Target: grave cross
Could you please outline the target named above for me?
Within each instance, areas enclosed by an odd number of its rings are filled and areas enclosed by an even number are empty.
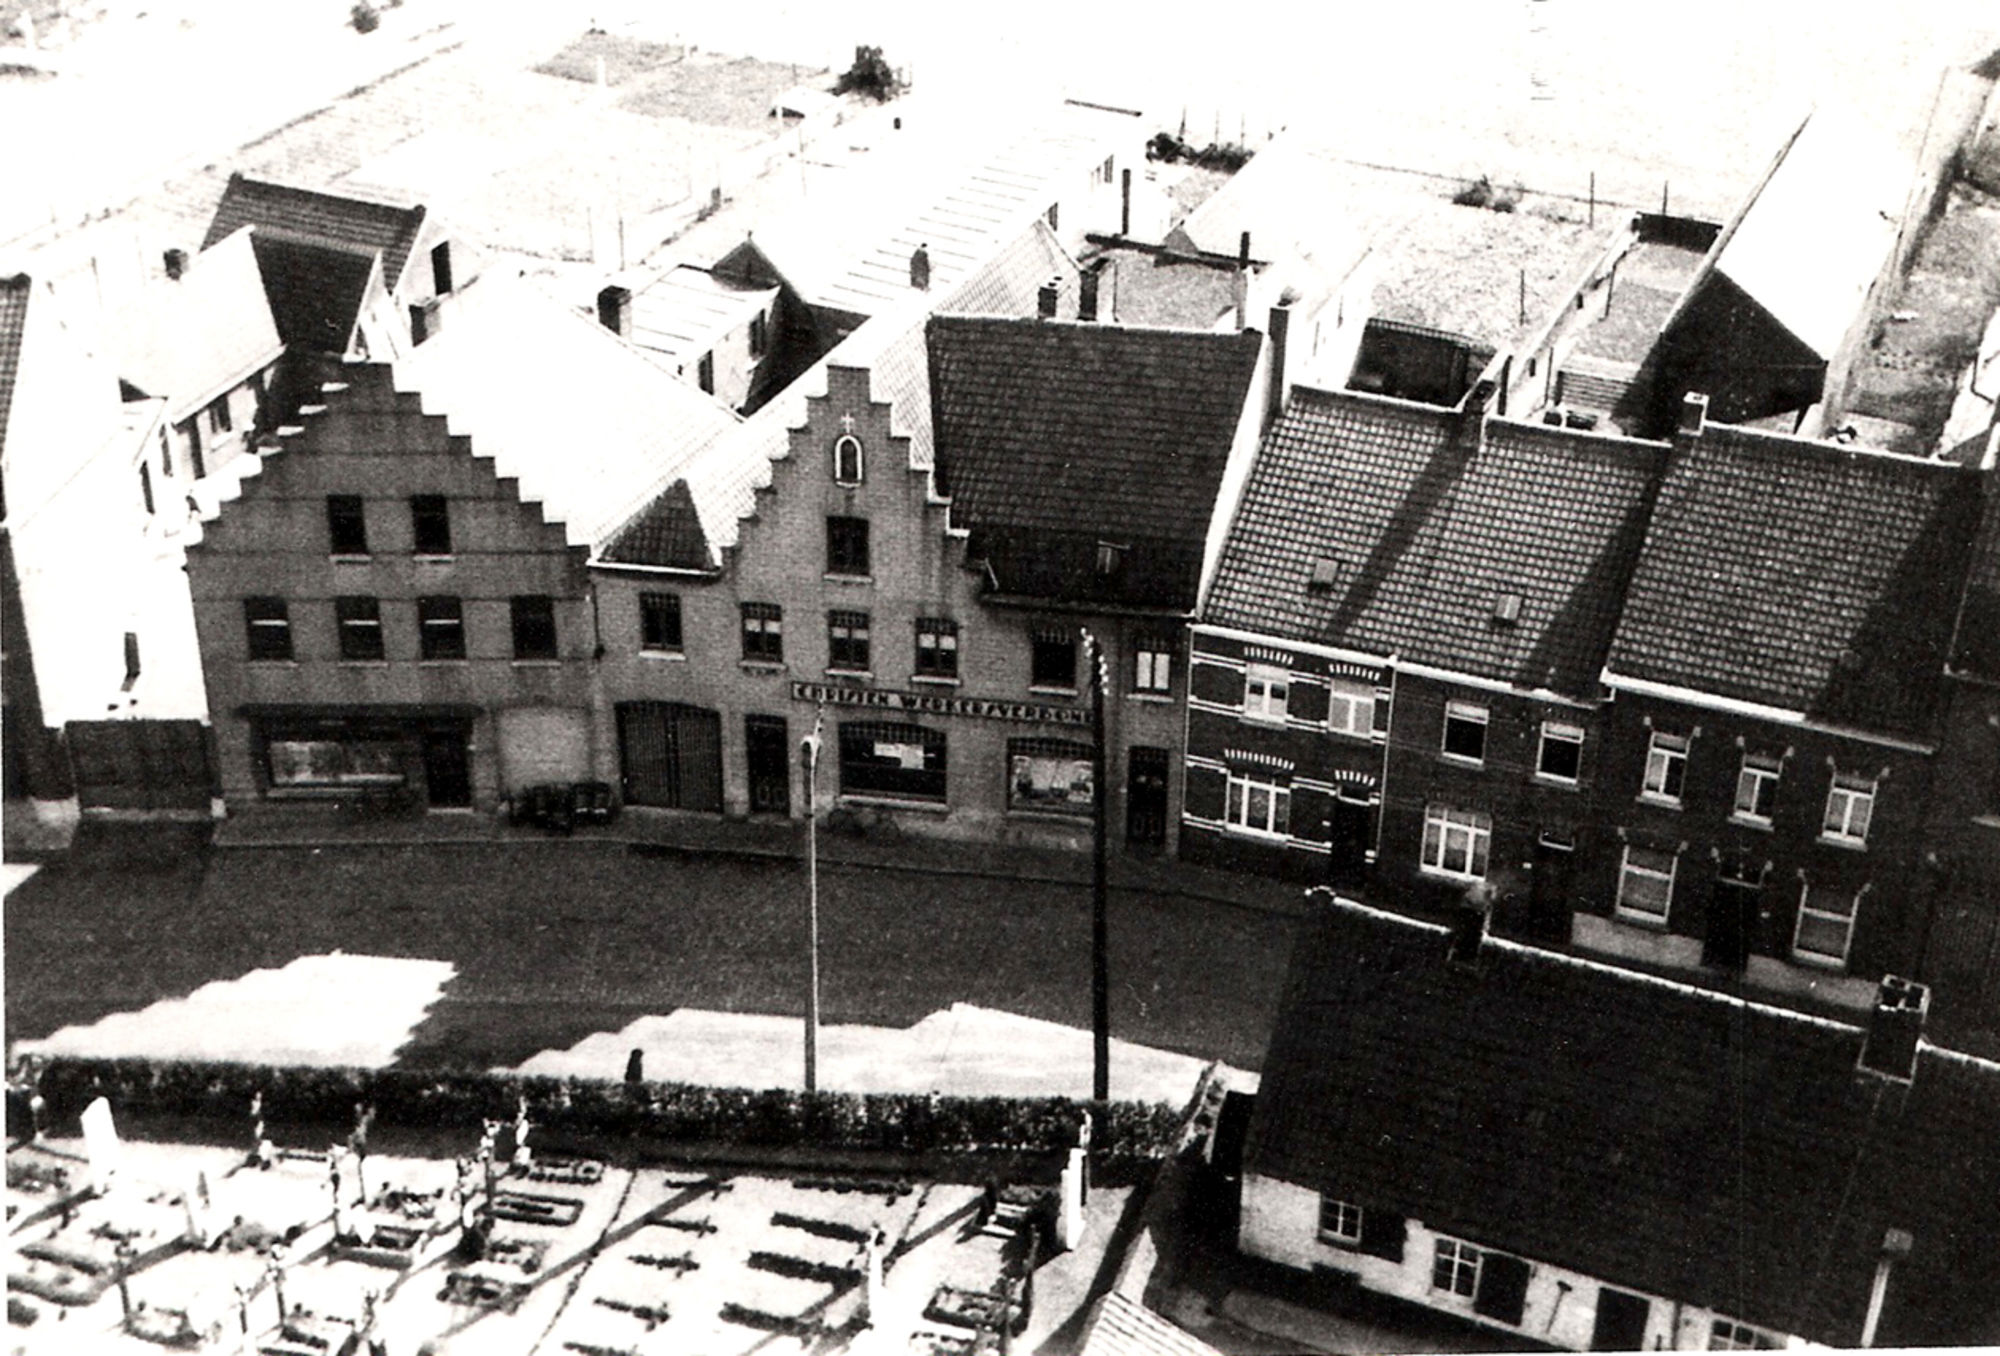
[[[514,1129],[515,1139],[513,1154],[513,1166],[517,1173],[526,1174],[530,1169],[532,1158],[527,1140],[532,1127],[529,1119],[527,1099],[523,1093],[518,1099]]]

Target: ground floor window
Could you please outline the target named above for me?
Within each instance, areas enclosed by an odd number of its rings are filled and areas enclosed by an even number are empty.
[[[1487,869],[1492,828],[1490,815],[1433,804],[1427,807],[1421,860],[1424,869],[1435,873],[1468,880],[1484,879]]]
[[[1618,913],[1629,917],[1664,924],[1669,914],[1677,867],[1677,858],[1674,853],[1651,850],[1629,845],[1625,850],[1617,899]]]
[[[1008,770],[1007,803],[1009,809],[1050,811],[1088,816],[1095,809],[1093,752],[1089,746],[1073,742],[1042,739],[1017,739],[1008,741]]]
[[[844,722],[840,728],[840,787],[843,794],[870,795],[941,802],[946,800],[947,739],[944,733],[912,725],[875,722]]]
[[[1436,1240],[1432,1284],[1433,1289],[1469,1298],[1473,1297],[1477,1291],[1482,1252],[1473,1246],[1451,1239],[1441,1238]]]
[[[1782,1345],[1776,1335],[1733,1320],[1717,1317],[1713,1322],[1708,1346],[1710,1350],[1775,1349]]]
[[[1232,772],[1228,777],[1225,822],[1231,831],[1274,836],[1289,835],[1291,791],[1289,787]]]
[[[1353,1203],[1322,1195],[1319,1204],[1319,1237],[1325,1241],[1347,1244],[1358,1244],[1362,1235],[1362,1209]]]
[[[268,743],[270,784],[275,788],[286,789],[380,785],[401,785],[405,780],[401,745],[393,741],[365,738],[272,739]]]
[[[1806,885],[1802,890],[1793,948],[1796,958],[1823,965],[1845,965],[1848,956],[1859,900],[1858,892]]]

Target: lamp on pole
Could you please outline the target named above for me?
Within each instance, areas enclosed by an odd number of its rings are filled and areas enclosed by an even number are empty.
[[[822,745],[823,709],[817,715],[812,733],[800,742],[805,777],[808,812],[808,869],[809,979],[804,1037],[804,1090],[809,1093],[817,1091],[817,1038],[819,1023],[819,982],[816,825],[817,821],[816,786],[818,764]]]
[[[1101,1101],[1109,1100],[1109,1029],[1107,837],[1107,776],[1106,763],[1105,694],[1108,683],[1107,663],[1101,644],[1087,628],[1082,629],[1092,694],[1094,831],[1093,840],[1092,957],[1093,1099]]]

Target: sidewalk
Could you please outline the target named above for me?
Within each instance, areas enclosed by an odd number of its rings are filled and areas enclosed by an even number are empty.
[[[801,861],[807,850],[804,823],[771,819],[732,819],[694,813],[626,807],[610,825],[581,827],[568,838],[535,828],[513,826],[497,815],[439,812],[412,816],[354,819],[334,807],[259,804],[217,823],[212,842],[217,849],[312,848],[488,843],[607,844],[667,855]],[[821,864],[913,872],[936,876],[960,876],[1088,885],[1093,875],[1089,852],[947,839],[876,826],[858,834],[829,831],[823,824],[817,836]],[[1152,895],[1175,895],[1290,915],[1302,913],[1302,888],[1290,883],[1194,866],[1165,856],[1140,856],[1114,848],[1107,867],[1113,889]]]

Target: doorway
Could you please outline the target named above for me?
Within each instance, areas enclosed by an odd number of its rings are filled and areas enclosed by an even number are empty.
[[[1590,1349],[1594,1351],[1641,1351],[1644,1347],[1651,1306],[1646,1298],[1600,1286]]]
[[[1371,807],[1364,793],[1344,788],[1333,800],[1328,823],[1330,853],[1329,882],[1336,886],[1354,886],[1363,883],[1367,877],[1368,853],[1373,834]]]
[[[422,735],[422,752],[429,805],[434,808],[463,808],[471,805],[471,792],[465,734],[458,730],[425,730]]]
[[[750,808],[753,813],[789,815],[790,753],[786,719],[780,716],[748,715],[745,719]]]
[[[1126,838],[1128,846],[1159,847],[1166,842],[1169,752],[1165,748],[1134,746],[1128,750],[1127,827]]]

